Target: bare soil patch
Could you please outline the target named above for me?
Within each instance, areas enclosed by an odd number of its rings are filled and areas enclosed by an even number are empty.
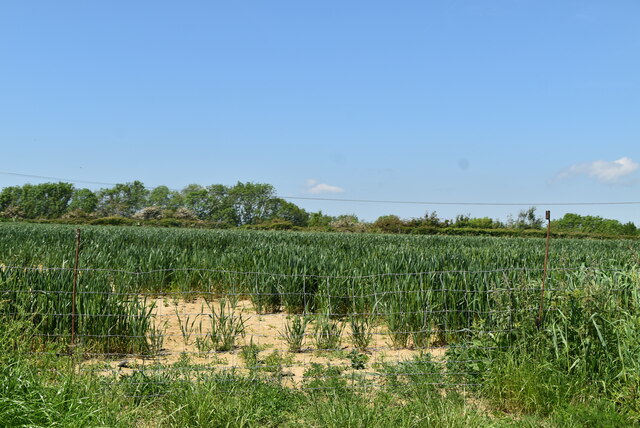
[[[314,341],[314,322],[308,324],[301,352],[291,353],[282,334],[291,316],[283,312],[264,314],[258,314],[250,300],[239,300],[233,311],[233,316],[242,317],[244,325],[244,335],[237,335],[233,349],[226,351],[217,351],[199,346],[198,341],[206,342],[211,331],[212,308],[219,310],[220,300],[211,301],[199,298],[190,301],[167,298],[156,298],[148,302],[153,305],[153,322],[160,339],[161,347],[153,358],[131,358],[108,361],[102,360],[89,360],[84,365],[102,365],[104,373],[126,375],[138,370],[161,365],[169,369],[178,365],[188,356],[189,366],[209,370],[234,370],[241,373],[249,373],[246,362],[242,355],[242,348],[252,345],[257,347],[256,359],[268,370],[269,356],[277,355],[277,360],[282,364],[280,372],[286,385],[296,387],[302,384],[304,372],[313,364],[341,366],[351,370],[352,361],[348,354],[357,348],[352,344],[349,323],[344,320],[340,348],[325,351],[316,349]],[[439,347],[423,349],[394,349],[384,326],[373,326],[370,346],[362,353],[368,357],[365,372],[375,371],[372,367],[384,363],[395,363],[411,359],[428,352],[435,361],[442,360],[446,349]]]

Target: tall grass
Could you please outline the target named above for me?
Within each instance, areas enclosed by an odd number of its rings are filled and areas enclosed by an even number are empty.
[[[508,349],[539,330],[532,324],[539,304],[545,241],[541,239],[372,235],[246,231],[85,227],[83,233],[77,324],[78,337],[87,349],[100,352],[149,353],[151,312],[141,293],[198,292],[249,297],[258,313],[284,312],[313,315],[315,343],[318,347],[336,347],[329,339],[339,339],[345,325],[351,323],[352,344],[365,349],[372,325],[379,326],[394,347],[423,349],[436,345],[458,350],[484,348]],[[637,350],[638,280],[636,253],[640,253],[639,241],[590,241],[554,240],[549,265],[548,289],[543,304],[545,315],[543,326],[554,360],[562,361],[567,372],[597,373],[610,379],[633,379],[640,363],[629,350]],[[0,223],[0,292],[10,317],[30,317],[43,336],[69,339],[71,318],[70,312],[71,261],[74,251],[74,229],[66,226]],[[225,315],[221,307],[212,320],[224,327]],[[230,348],[230,342],[220,339],[214,347]],[[47,271],[47,267],[67,268]],[[241,335],[239,330],[227,337]]]
[[[640,416],[640,275],[634,253],[640,253],[639,241],[553,241],[542,325],[535,323],[540,298],[544,241],[537,239],[358,235],[241,231],[168,230],[90,227],[83,228],[76,320],[77,349],[85,353],[148,354],[161,348],[162,331],[153,323],[153,308],[143,296],[156,293],[195,291],[222,298],[210,304],[209,326],[195,325],[195,319],[180,319],[182,337],[187,343],[198,326],[197,349],[230,350],[244,331],[244,319],[233,310],[236,299],[248,297],[259,312],[287,311],[292,317],[282,334],[294,353],[304,347],[340,349],[344,328],[349,324],[350,344],[364,352],[381,333],[394,347],[426,350],[419,358],[392,364],[367,365],[367,370],[379,370],[380,383],[373,390],[344,367],[309,365],[305,378],[306,391],[295,391],[230,372],[193,373],[183,370],[134,374],[106,379],[65,372],[66,357],[42,362],[50,354],[63,354],[71,338],[71,289],[73,281],[74,227],[0,223],[0,413],[0,425],[128,425],[189,426],[219,424],[254,426],[301,425],[352,426],[631,426]],[[492,411],[514,413],[518,417],[504,421],[473,409],[478,400]],[[426,351],[437,345],[448,349],[443,362],[432,359]],[[249,346],[244,354],[252,356],[258,368],[257,351]],[[460,385],[465,394],[456,395],[454,385]],[[355,393],[357,383],[365,393]]]
[[[39,336],[42,340],[53,341],[62,344],[71,344],[72,323],[74,325],[76,344],[82,352],[93,353],[120,354],[147,354],[151,351],[149,334],[151,326],[151,314],[153,307],[137,296],[114,293],[108,280],[98,275],[85,274],[79,278],[74,321],[74,312],[72,308],[72,294],[73,272],[69,270],[6,268],[0,270],[0,297],[4,318],[19,320],[30,320],[36,328]]]

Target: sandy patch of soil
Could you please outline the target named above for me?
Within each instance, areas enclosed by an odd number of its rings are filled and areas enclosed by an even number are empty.
[[[155,329],[159,332],[161,347],[153,358],[130,358],[107,361],[94,359],[85,362],[83,366],[100,367],[97,371],[106,374],[126,375],[138,370],[147,370],[160,364],[168,370],[178,367],[188,355],[189,367],[205,370],[235,370],[241,373],[249,373],[246,362],[242,355],[242,349],[252,344],[257,347],[256,361],[263,372],[270,372],[269,367],[282,374],[284,384],[296,387],[302,384],[304,372],[313,364],[340,366],[352,371],[352,359],[347,355],[355,349],[351,340],[351,333],[348,322],[344,322],[339,349],[320,351],[315,348],[313,321],[307,327],[301,352],[291,353],[281,334],[292,316],[285,313],[258,314],[249,300],[238,300],[232,313],[236,320],[242,319],[244,326],[244,335],[237,335],[233,349],[226,351],[212,349],[210,336],[212,313],[220,310],[220,300],[208,301],[200,297],[190,301],[167,298],[157,298],[148,302],[154,306],[152,314]],[[371,343],[364,353],[368,358],[364,372],[369,372],[374,379],[375,365],[382,363],[393,363],[411,359],[425,352],[430,354],[434,361],[442,361],[446,349],[437,347],[422,349],[394,349],[384,326],[374,326]],[[278,369],[268,365],[274,361],[282,367]]]

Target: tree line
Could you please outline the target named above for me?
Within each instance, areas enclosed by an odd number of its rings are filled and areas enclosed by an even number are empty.
[[[72,184],[64,182],[5,187],[0,194],[0,212],[3,217],[17,219],[42,219],[100,217],[119,217],[146,220],[166,218],[201,220],[233,226],[257,224],[274,219],[281,219],[297,226],[306,226],[310,215],[304,210],[292,203],[277,197],[273,185],[247,182],[229,186],[216,184],[204,187],[196,184],[190,184],[180,191],[171,190],[165,185],[147,189],[141,181],[134,181],[95,191],[85,188],[75,188]]]
[[[375,229],[394,233],[414,233],[421,228],[447,229],[451,234],[458,234],[454,231],[470,232],[468,234],[479,234],[499,236],[512,235],[514,231],[526,231],[541,232],[536,235],[543,236],[545,222],[542,217],[537,215],[535,206],[521,211],[515,216],[509,216],[507,221],[503,222],[486,217],[474,218],[468,215],[459,215],[453,220],[439,218],[435,212],[418,219],[401,219],[397,216],[391,215],[379,217],[373,224]],[[617,220],[588,215],[585,216],[567,212],[562,218],[551,220],[551,229],[556,236],[573,236],[630,237],[640,237],[640,231],[633,222],[622,223]]]
[[[440,219],[435,211],[418,218],[402,219],[395,215],[385,215],[370,223],[361,221],[354,215],[327,216],[320,211],[310,213],[293,203],[278,197],[272,184],[239,182],[231,186],[216,184],[205,186],[191,184],[178,191],[163,185],[148,190],[139,180],[93,191],[87,188],[76,188],[73,184],[64,182],[4,187],[0,193],[0,218],[18,220],[65,220],[69,222],[94,221],[98,224],[127,224],[134,221],[141,222],[165,221],[164,225],[182,225],[186,221],[199,222],[202,227],[250,227],[270,229],[305,228],[351,232],[481,234],[503,236],[519,230],[541,232],[544,222],[533,207],[521,211],[515,216],[503,222],[486,217],[474,218],[469,215],[459,215],[454,219]],[[633,222],[623,224],[617,220],[567,213],[563,218],[552,221],[552,229],[558,233],[611,236],[639,236],[640,232]]]

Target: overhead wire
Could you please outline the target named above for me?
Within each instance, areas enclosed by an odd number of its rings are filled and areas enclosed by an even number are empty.
[[[452,201],[428,201],[406,200],[363,199],[347,198],[316,197],[284,195],[276,195],[277,198],[288,200],[301,200],[331,202],[365,203],[384,204],[413,205],[473,206],[603,206],[640,205],[640,201],[591,201],[569,202],[501,202],[500,201],[488,202]],[[99,185],[114,186],[118,183],[71,179],[49,176],[45,176],[4,171],[0,171],[0,174],[28,178],[35,178],[47,180],[54,180],[71,183],[94,184]],[[151,190],[161,186],[152,186],[147,188]],[[169,190],[178,192],[181,190],[169,188]]]

